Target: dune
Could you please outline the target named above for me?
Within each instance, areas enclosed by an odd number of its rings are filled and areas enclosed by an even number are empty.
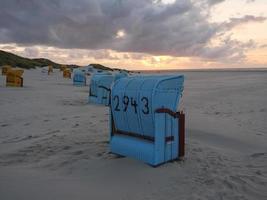
[[[88,87],[74,87],[70,79],[63,79],[62,74],[56,70],[52,75],[48,76],[39,69],[24,70],[24,88],[15,88],[5,87],[5,77],[0,77],[0,199],[8,200],[19,199],[76,199],[144,199],[148,200],[177,199],[267,199],[267,91],[267,72],[239,71],[232,72],[226,71],[214,72],[182,72],[186,77],[184,93],[180,108],[186,112],[186,157],[182,160],[168,163],[158,167],[154,168],[139,161],[110,154],[108,145],[109,135],[109,108],[88,103]]]

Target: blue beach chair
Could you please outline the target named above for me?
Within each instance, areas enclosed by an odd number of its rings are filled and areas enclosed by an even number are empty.
[[[114,77],[112,74],[100,73],[95,73],[92,77],[90,82],[89,91],[89,95],[88,102],[90,103],[99,104],[103,105],[108,106],[110,102],[110,90],[111,86],[114,81]]]
[[[73,72],[73,85],[78,86],[85,86],[86,84],[86,76],[84,71],[83,73],[83,71],[79,69],[75,69]]]
[[[124,72],[120,72],[113,75],[112,73],[108,72],[98,72],[100,73],[95,73],[92,77],[90,84],[89,93],[89,103],[101,104],[107,106],[110,104],[110,93],[113,82],[121,78],[128,76],[128,74]]]
[[[111,152],[119,155],[133,157],[151,165],[156,166],[169,161],[178,159],[184,155],[184,114],[177,111],[179,103],[183,90],[184,76],[180,75],[163,75],[159,76],[140,76],[128,77],[117,80],[112,87],[111,95],[110,118],[110,148]]]

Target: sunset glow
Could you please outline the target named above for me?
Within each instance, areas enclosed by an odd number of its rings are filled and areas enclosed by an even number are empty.
[[[86,65],[90,63],[98,63],[112,67],[143,70],[150,69],[219,68],[256,68],[267,67],[267,4],[265,0],[257,0],[253,1],[241,0],[232,1],[228,0],[216,1],[209,0],[195,1],[184,0],[182,1],[154,1],[150,4],[139,1],[140,7],[127,3],[114,1],[114,5],[107,5],[115,8],[110,14],[105,16],[104,21],[99,17],[99,11],[90,11],[78,6],[76,16],[71,16],[69,24],[74,27],[79,24],[85,24],[82,28],[75,30],[67,26],[65,21],[60,24],[52,24],[47,26],[48,29],[40,30],[49,34],[48,39],[41,41],[46,35],[27,40],[27,34],[22,36],[19,31],[14,34],[14,30],[24,29],[18,25],[13,29],[0,20],[0,49],[31,58],[44,57],[63,64],[71,64]],[[0,11],[4,13],[9,13],[9,5],[5,5]],[[188,15],[199,16],[191,22]],[[72,9],[65,5],[60,5],[63,9]],[[29,37],[34,37],[40,33],[32,35],[28,33]],[[9,16],[18,17],[19,13],[15,16],[13,12]],[[73,30],[73,35],[65,33]],[[38,26],[37,21],[31,23]],[[101,11],[104,13],[105,6]],[[113,31],[116,26],[120,27]],[[146,14],[145,18],[141,13]],[[96,18],[91,22],[91,18]],[[175,26],[176,22],[180,25]],[[103,25],[106,20],[107,24]]]

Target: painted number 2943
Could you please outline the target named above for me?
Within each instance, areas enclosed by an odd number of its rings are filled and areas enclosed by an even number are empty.
[[[136,101],[133,97],[123,96],[122,100],[118,95],[115,95],[113,98],[113,100],[115,104],[115,111],[121,111],[120,106],[121,103],[123,106],[122,111],[126,112],[128,110],[129,106],[132,106],[134,108],[134,112],[137,113],[137,109],[138,105]],[[142,97],[141,100],[142,104],[142,108],[141,110],[143,114],[149,114],[150,110],[149,109],[149,101],[147,97]]]

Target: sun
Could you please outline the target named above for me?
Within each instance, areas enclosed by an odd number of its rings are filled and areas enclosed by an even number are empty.
[[[116,34],[116,38],[120,39],[118,38],[123,38],[127,35],[126,34],[124,30],[118,30]]]

